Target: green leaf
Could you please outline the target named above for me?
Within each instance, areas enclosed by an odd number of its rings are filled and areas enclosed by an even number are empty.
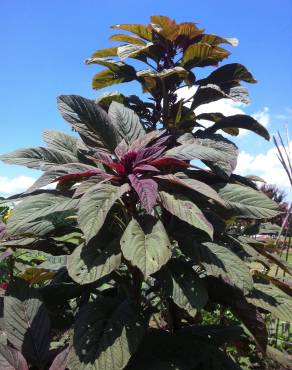
[[[193,139],[191,143],[187,143],[173,148],[166,151],[164,154],[165,157],[175,157],[176,159],[188,161],[197,159],[204,160],[210,162],[214,162],[223,161],[225,158],[224,154],[215,148],[210,145],[210,146],[205,145],[198,140]]]
[[[223,85],[236,86],[240,84],[240,81],[243,81],[251,83],[255,83],[257,82],[253,77],[251,73],[243,65],[236,63],[231,63],[233,64],[228,64],[218,68],[213,72],[206,78],[196,81],[200,85],[205,85],[210,84]]]
[[[99,235],[89,243],[79,245],[70,256],[68,256],[67,268],[70,276],[73,280],[82,285],[91,283],[96,281],[109,274],[121,264],[121,255],[119,241],[116,239],[111,239],[103,233],[103,235]]]
[[[220,196],[224,199],[226,208],[229,209],[232,214],[233,215],[245,218],[261,219],[274,217],[280,214],[279,208],[276,202],[275,202],[268,197],[262,192],[253,189],[249,187],[236,184],[232,184],[227,184],[219,185],[218,192]]]
[[[198,153],[197,159],[200,159],[217,174],[225,179],[228,179],[236,167],[239,151],[236,145],[221,135],[217,134],[207,134],[203,131],[198,137],[194,137],[190,134],[186,134],[179,138],[178,142],[182,142],[185,145],[193,146]]]
[[[290,356],[288,352],[278,350],[278,349],[268,345],[267,348],[266,353],[267,357],[271,358],[274,362],[275,361],[286,369],[289,370],[289,369],[291,366],[291,354]]]
[[[145,217],[141,226],[135,219],[131,220],[126,229],[121,239],[121,247],[123,255],[133,265],[138,267],[146,279],[150,275],[157,271],[164,265],[167,263],[171,256],[170,244],[171,244],[166,231],[161,221],[155,221],[155,219],[150,217]]]
[[[0,160],[6,163],[11,164],[22,165],[33,169],[44,170],[48,169],[57,164],[63,164],[76,162],[76,157],[71,154],[65,153],[59,150],[41,147],[37,147],[33,148],[29,148],[19,149],[9,153],[0,156]]]
[[[146,26],[142,24],[118,24],[113,26],[112,27],[112,28],[117,29],[119,29],[131,32],[144,39],[150,41],[152,41],[152,29],[150,26]]]
[[[74,342],[75,355],[71,361],[69,360],[69,368],[81,370],[119,370],[124,369],[131,357],[136,351],[144,335],[145,329],[140,317],[137,314],[128,301],[120,302],[116,299],[108,297],[106,298],[100,298],[83,306],[78,313],[76,318],[73,343]]]
[[[29,287],[27,283],[20,279],[15,282],[11,283],[4,299],[4,306],[5,328],[9,342],[12,343],[15,348],[20,351],[30,363],[37,365],[41,367],[47,361],[49,353],[50,327],[50,320],[46,309],[36,289]]]
[[[37,268],[43,269],[51,271],[57,271],[66,266],[67,260],[67,255],[60,255],[56,256],[54,255],[51,255],[47,256],[45,261],[38,265]]]
[[[213,228],[212,226],[205,217],[201,210],[193,203],[187,199],[182,197],[178,195],[172,195],[163,191],[159,192],[159,193],[162,206],[178,218],[203,231],[209,235],[212,240],[213,236]]]
[[[130,190],[129,184],[124,184],[120,186],[115,186],[108,184],[98,184],[98,185],[91,187],[83,196],[80,201],[78,213],[78,221],[79,225],[85,236],[87,242],[89,242],[99,231],[103,225],[107,215],[111,208],[114,204],[122,195]]]
[[[28,370],[28,366],[26,361],[22,354],[18,351],[10,347],[3,344],[0,344],[0,366],[1,370]]]
[[[131,44],[140,45],[146,45],[145,41],[144,41],[137,37],[124,34],[115,34],[110,37],[110,40],[115,41],[123,42]]]
[[[214,65],[221,61],[230,55],[230,52],[220,47],[216,46],[214,47],[206,43],[199,42],[191,45],[187,48],[183,55],[183,60],[182,58],[181,64],[184,68],[189,69],[196,67],[201,67],[210,65]]]
[[[48,147],[48,148],[60,151],[76,157],[77,160],[78,156],[77,158],[78,144],[78,139],[70,135],[65,134],[65,133],[53,130],[45,130],[43,133],[43,140],[47,143]]]
[[[207,302],[208,298],[207,292],[201,279],[196,274],[190,265],[178,260],[170,260],[168,264],[164,267],[156,274],[157,278],[162,286],[164,294],[169,297],[181,308],[186,310],[191,316],[195,315],[197,309],[202,309]]]
[[[266,310],[272,313],[275,317],[285,321],[291,321],[292,304],[291,297],[278,288],[272,284],[266,284],[254,283],[254,289],[247,298],[248,302],[249,302],[256,306]]]
[[[214,133],[220,129],[224,130],[234,128],[239,128],[249,130],[254,132],[268,140],[270,139],[270,136],[266,128],[263,126],[256,120],[252,117],[251,116],[238,114],[238,115],[231,116],[225,117],[220,120],[210,127],[205,130],[205,133]]]
[[[214,276],[222,279],[230,285],[237,287],[245,293],[248,293],[253,287],[253,282],[248,268],[244,262],[234,253],[224,246],[210,242],[198,243],[195,240],[195,236],[190,236],[186,238],[180,237],[180,246],[183,252],[194,261],[195,264],[203,266],[208,276],[209,275]]]
[[[117,144],[117,133],[106,112],[97,104],[93,101],[76,95],[69,95],[67,96],[63,95],[58,97],[58,108],[64,118],[80,135],[86,144],[95,147],[102,148],[111,152],[113,151]]]
[[[215,190],[208,185],[200,181],[188,177],[183,173],[175,173],[177,174],[157,175],[153,177],[175,184],[179,186],[185,187],[194,191],[207,198],[212,199],[221,204],[225,203],[224,202]]]
[[[125,140],[127,144],[130,144],[137,139],[143,137],[146,133],[140,121],[139,117],[133,110],[128,108],[121,104],[116,102],[112,102],[109,108],[108,114],[116,129],[120,137],[119,141]]]
[[[64,218],[72,214],[77,207],[79,200],[70,198],[59,194],[51,193],[45,193],[29,197],[24,200],[14,208],[12,213],[7,222],[7,231],[10,235],[14,235],[26,233],[32,234],[43,235],[52,230],[53,230],[58,223],[65,223]]]

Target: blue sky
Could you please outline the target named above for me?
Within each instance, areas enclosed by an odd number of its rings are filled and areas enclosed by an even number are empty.
[[[97,0],[14,0],[4,1],[0,1],[0,38],[1,52],[0,65],[1,137],[0,154],[22,147],[41,145],[41,132],[48,128],[70,132],[69,128],[59,115],[56,108],[56,96],[62,94],[77,94],[93,98],[98,94],[91,89],[91,78],[97,70],[97,66],[85,66],[83,62],[97,49],[115,44],[107,40],[112,31],[109,26],[119,23],[147,23],[151,15],[158,14],[167,15],[179,21],[196,21],[209,32],[228,37],[237,37],[240,42],[227,62],[240,62],[250,70],[258,81],[258,85],[248,85],[253,103],[247,107],[240,107],[228,104],[216,108],[225,111],[241,110],[256,117],[267,125],[271,133],[284,129],[284,125],[292,122],[292,71],[291,67],[292,53],[292,0],[268,0],[264,1],[242,0],[167,1]],[[287,185],[275,161],[272,143],[268,143],[252,134],[242,135],[236,141],[242,152],[237,172],[244,173],[255,172],[280,185]],[[0,194],[7,195],[15,189],[21,188],[30,177],[37,177],[37,172],[21,167],[0,164]],[[140,93],[139,85],[132,83],[113,87],[112,90],[118,89],[127,94]]]

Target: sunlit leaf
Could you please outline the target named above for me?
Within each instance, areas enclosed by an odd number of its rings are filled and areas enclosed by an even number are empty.
[[[217,46],[213,47],[206,43],[195,43],[197,44],[190,45],[184,53],[181,63],[182,66],[187,69],[191,69],[195,67],[201,67],[209,65],[214,65],[221,61],[231,54],[226,50]]]
[[[182,196],[169,194],[163,191],[159,192],[160,199],[162,206],[166,209],[171,213],[180,219],[201,230],[208,234],[213,239],[213,227],[205,217],[201,210],[193,203],[189,200],[183,198]]]
[[[85,236],[87,243],[99,232],[105,221],[107,214],[110,210],[114,203],[125,193],[130,190],[129,184],[124,184],[119,187],[108,184],[99,184],[89,189],[81,199],[78,212],[78,221],[79,225]]]
[[[106,150],[113,151],[117,144],[117,133],[106,112],[97,104],[93,101],[76,95],[69,95],[67,96],[63,95],[58,97],[58,108],[64,118],[80,135],[86,144],[96,147],[103,148]]]
[[[225,184],[218,189],[218,191],[220,196],[224,199],[226,208],[230,210],[232,214],[240,217],[249,218],[259,219],[263,218],[270,218],[274,217],[280,213],[280,211],[277,203],[272,200],[263,193],[259,191],[253,189],[249,187],[236,184]]]
[[[141,40],[140,38],[124,34],[115,34],[110,37],[110,40],[122,42],[125,42],[131,44],[142,45],[146,45],[145,41]]]
[[[10,164],[22,165],[32,169],[45,170],[50,168],[55,165],[60,164],[72,163],[76,162],[76,156],[54,149],[50,149],[43,147],[36,147],[30,148],[19,149],[9,153],[0,156],[0,160],[4,162]]]
[[[163,225],[159,220],[155,224],[155,218],[146,218],[144,223],[140,224],[134,219],[131,220],[126,229],[121,239],[122,252],[125,258],[133,265],[138,267],[143,274],[145,278],[159,270],[164,265],[165,265],[171,256],[170,243],[167,233]]]
[[[146,40],[151,41],[152,41],[152,29],[150,26],[146,26],[142,24],[119,24],[112,26],[112,28],[117,29],[119,29],[131,32],[140,37]]]
[[[132,110],[117,102],[112,102],[109,108],[108,113],[116,129],[120,136],[119,141],[125,140],[126,143],[129,144],[145,135],[145,131],[141,123],[138,115]]]

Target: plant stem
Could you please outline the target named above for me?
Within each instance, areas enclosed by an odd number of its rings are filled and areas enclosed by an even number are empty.
[[[15,263],[14,256],[12,255],[8,257],[10,258],[8,260],[9,274],[9,283],[11,283],[13,281],[14,277],[14,261]]]

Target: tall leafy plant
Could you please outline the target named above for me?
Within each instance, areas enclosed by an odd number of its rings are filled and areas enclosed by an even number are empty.
[[[270,265],[274,263],[291,274],[289,266],[265,249],[265,245],[247,237],[230,235],[227,228],[231,218],[267,219],[280,214],[277,204],[257,189],[252,180],[233,173],[236,167],[238,148],[218,130],[228,135],[236,135],[242,127],[269,139],[268,131],[251,117],[244,115],[226,117],[218,113],[196,115],[194,110],[202,104],[225,98],[247,102],[248,91],[240,85],[241,81],[256,83],[250,72],[241,64],[234,63],[215,68],[230,53],[220,45],[235,45],[237,41],[206,33],[191,22],[179,24],[165,16],[152,16],[150,25],[134,24],[117,25],[112,28],[124,31],[111,37],[123,45],[96,51],[87,63],[106,67],[93,78],[93,87],[97,89],[136,80],[150,99],[143,101],[138,96],[125,96],[116,92],[106,92],[94,101],[76,95],[58,96],[58,108],[64,118],[78,134],[78,138],[54,131],[44,132],[45,147],[19,149],[0,157],[5,163],[17,164],[44,171],[42,176],[25,192],[12,198],[19,200],[6,224],[1,243],[5,247],[43,251],[55,256],[65,256],[50,284],[32,287],[19,278],[11,282],[4,298],[4,322],[10,344],[24,353],[31,366],[48,365],[51,352],[48,347],[49,324],[41,325],[44,305],[64,335],[73,328],[69,347],[60,354],[58,369],[220,369],[239,369],[236,361],[224,351],[230,343],[245,352],[254,344],[260,352],[275,356],[283,362],[282,355],[267,346],[268,337],[263,315],[270,313],[277,317],[289,320],[291,311],[291,288],[285,282],[269,278]],[[220,308],[220,322],[203,326],[202,313]],[[32,325],[24,324],[23,302],[30,302],[33,294]],[[178,98],[177,90],[184,86],[195,87],[193,96],[186,100]],[[146,64],[148,68],[138,71],[126,61],[133,58],[134,65]],[[215,67],[209,75],[201,77],[201,67]],[[226,311],[233,313],[234,320],[225,318]],[[212,121],[207,128],[202,125],[202,120]],[[45,187],[50,183],[57,184],[54,190]],[[60,324],[66,315],[68,325]]]

